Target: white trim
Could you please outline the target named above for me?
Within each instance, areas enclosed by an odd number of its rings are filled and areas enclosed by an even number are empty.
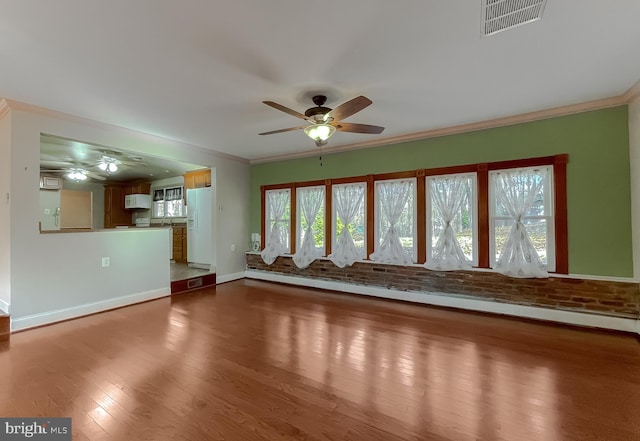
[[[5,314],[10,314],[10,304],[5,301],[1,299],[0,300],[0,312],[7,313]]]
[[[78,306],[15,318],[11,317],[11,331],[13,332],[26,329],[84,316],[117,308],[160,298],[170,296],[170,287],[148,291]]]
[[[222,276],[217,276],[216,274],[216,285],[224,283],[245,278],[245,272],[238,272],[236,273],[229,274]]]
[[[615,317],[513,304],[482,300],[442,293],[426,292],[410,292],[330,281],[288,276],[266,272],[247,270],[245,273],[247,278],[284,283],[336,291],[425,304],[520,317],[590,327],[630,332],[640,333],[640,320]]]

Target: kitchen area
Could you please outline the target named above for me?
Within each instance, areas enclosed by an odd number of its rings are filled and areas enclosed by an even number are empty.
[[[45,161],[41,160],[39,225],[41,234],[91,232],[121,230],[166,229],[169,250],[172,293],[215,284],[215,270],[212,220],[215,195],[212,189],[212,169],[198,167],[178,174],[164,168],[167,164],[161,164],[162,172],[150,173],[152,158],[126,159],[122,156],[108,157],[101,149],[99,161],[107,159],[106,167],[100,161],[94,168],[85,162],[83,171],[55,167],[70,159],[59,154],[53,161],[52,152],[60,149],[56,140],[46,139],[54,148],[43,147]],[[127,175],[118,171],[128,171]],[[90,152],[93,146],[87,146]]]

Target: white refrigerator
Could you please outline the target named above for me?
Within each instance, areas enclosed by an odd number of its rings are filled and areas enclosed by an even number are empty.
[[[212,264],[212,191],[210,186],[205,188],[187,189],[187,261],[189,266],[209,270]]]

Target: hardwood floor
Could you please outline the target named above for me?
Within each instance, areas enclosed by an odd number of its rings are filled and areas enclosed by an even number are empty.
[[[640,440],[640,343],[632,336],[603,333],[305,289],[250,280],[241,280],[198,291],[11,335],[11,343],[0,343],[0,416],[72,416],[74,441],[87,440],[430,440],[491,441]]]

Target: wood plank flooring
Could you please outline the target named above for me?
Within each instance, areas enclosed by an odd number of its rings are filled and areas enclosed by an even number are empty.
[[[491,441],[640,440],[640,344],[633,336],[603,333],[320,291],[244,279],[198,291],[11,335],[11,343],[0,343],[0,416],[72,417],[74,441],[89,440],[380,440]]]

